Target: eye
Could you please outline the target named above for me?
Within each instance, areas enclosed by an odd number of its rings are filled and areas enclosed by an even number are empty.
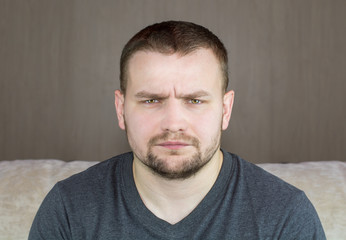
[[[158,103],[158,100],[154,99],[148,99],[150,100],[145,100],[144,103],[149,104]]]
[[[201,100],[197,99],[193,99],[189,100],[190,103],[195,104],[200,104],[203,102]]]

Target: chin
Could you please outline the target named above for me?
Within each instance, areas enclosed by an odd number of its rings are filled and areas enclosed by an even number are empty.
[[[202,159],[201,155],[198,151],[194,153],[188,155],[190,156],[185,156],[173,153],[172,151],[170,155],[157,155],[152,152],[149,152],[146,158],[144,163],[156,174],[167,179],[185,179],[190,177],[197,173],[209,160]]]

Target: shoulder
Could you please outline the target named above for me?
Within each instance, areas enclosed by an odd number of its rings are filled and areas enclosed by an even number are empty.
[[[232,174],[236,174],[233,177],[237,178],[241,185],[251,191],[252,194],[259,194],[262,198],[268,195],[276,194],[280,193],[282,197],[286,197],[289,195],[299,195],[303,192],[297,188],[274,175],[266,171],[258,166],[243,159],[237,155],[230,153],[225,153],[225,161],[232,161]]]
[[[304,204],[305,206],[310,203],[303,191],[300,190],[252,163],[246,161],[234,154],[226,153],[226,161],[232,161],[231,180],[230,180],[233,190],[233,198],[237,199],[241,204],[246,206],[256,212],[256,218],[265,217],[271,217],[275,218],[279,215],[282,216],[289,213],[298,206],[302,207]]]
[[[74,193],[74,196],[78,195],[78,193],[84,193],[81,195],[85,195],[88,192],[92,191],[94,193],[101,191],[106,188],[113,184],[114,180],[115,182],[117,177],[119,180],[121,176],[120,176],[127,164],[130,164],[132,157],[132,153],[126,153],[111,158],[95,165],[85,170],[57,183],[55,187],[56,187],[58,191],[65,195],[68,194]]]
[[[131,165],[132,153],[127,153],[112,158],[95,165],[82,172],[76,174],[68,178],[57,183],[44,199],[37,213],[31,228],[29,239],[41,239],[40,236],[45,236],[45,239],[57,239],[57,236],[61,236],[64,239],[72,239],[73,233],[87,232],[86,227],[93,225],[98,216],[102,216],[107,219],[105,210],[114,207],[114,200],[116,197],[117,186],[121,183],[121,175],[125,168]]]
[[[232,173],[231,182],[234,184],[233,197],[237,199],[240,206],[244,208],[244,212],[249,211],[249,215],[260,225],[266,223],[262,227],[275,234],[274,239],[286,236],[295,236],[299,239],[305,239],[300,236],[305,236],[308,238],[315,234],[322,237],[320,239],[324,239],[324,233],[316,211],[304,192],[277,177],[254,164],[246,161],[234,154],[230,153],[225,153],[225,161],[232,161]]]

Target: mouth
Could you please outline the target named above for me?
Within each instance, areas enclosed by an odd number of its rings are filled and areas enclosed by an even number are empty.
[[[156,145],[167,149],[173,150],[177,150],[185,147],[190,146],[190,144],[182,142],[176,141],[165,141],[167,142],[163,142]]]

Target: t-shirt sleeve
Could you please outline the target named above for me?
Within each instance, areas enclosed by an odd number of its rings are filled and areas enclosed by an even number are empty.
[[[64,239],[71,239],[71,236],[68,222],[68,218],[59,190],[59,186],[57,183],[47,195],[43,201],[33,221],[29,235],[29,240],[50,239],[57,239],[55,240]]]
[[[292,202],[292,206],[289,207],[288,214],[288,218],[287,218],[284,226],[280,235],[280,239],[295,239],[299,240],[307,239],[322,240],[326,239],[325,234],[317,213],[315,209],[309,200],[306,196],[302,191],[301,193],[297,195],[295,201]]]

